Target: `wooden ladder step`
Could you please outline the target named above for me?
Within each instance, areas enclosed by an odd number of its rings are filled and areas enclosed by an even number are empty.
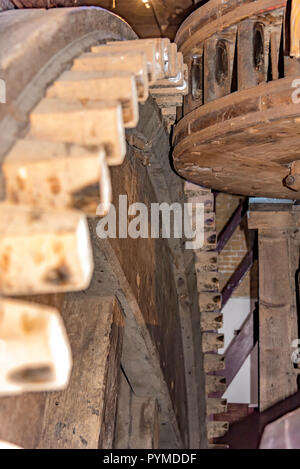
[[[37,138],[42,139],[59,142],[70,143],[75,143],[81,145],[101,145],[104,147],[109,165],[117,165],[122,164],[126,153],[126,149],[125,134],[123,125],[122,110],[120,104],[116,102],[108,102],[94,101],[83,104],[79,101],[63,101],[57,98],[44,98],[32,112],[30,117],[31,125],[30,134]]]
[[[137,126],[139,115],[137,90],[135,76],[127,72],[117,72],[119,73],[92,71],[88,72],[74,71],[68,71],[63,73],[60,77],[48,90],[46,94],[47,98],[59,98],[69,100],[77,100],[85,102],[92,100],[99,101],[120,101],[123,113],[123,120],[125,128],[132,128]]]

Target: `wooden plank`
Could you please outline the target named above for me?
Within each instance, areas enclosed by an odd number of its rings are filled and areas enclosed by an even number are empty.
[[[262,411],[291,395],[297,391],[297,376],[291,359],[292,341],[298,339],[296,298],[295,287],[295,275],[299,260],[299,234],[294,234],[286,230],[259,230],[259,288],[260,292],[259,311],[259,363],[260,377],[259,400],[260,410]]]
[[[58,142],[71,143],[75,143],[81,145],[102,145],[106,152],[107,160],[109,165],[117,165],[123,162],[126,152],[126,146],[121,105],[117,102],[90,101],[83,103],[78,100],[67,101],[56,98],[44,98],[32,112],[30,116],[31,127],[30,134],[36,138]]]
[[[295,210],[285,211],[260,211],[250,210],[248,216],[248,228],[250,229],[269,230],[267,229],[300,228],[300,211],[296,209],[299,206],[294,206]]]
[[[0,438],[4,438],[25,448],[72,448],[84,449],[111,448],[113,441],[120,360],[122,348],[123,322],[123,315],[119,308],[118,303],[113,297],[103,297],[89,296],[85,294],[75,294],[65,299],[64,306],[62,312],[71,345],[74,363],[69,387],[66,391],[47,394],[29,394],[14,398],[0,398]]]
[[[149,85],[147,64],[147,60],[144,52],[134,52],[132,51],[125,54],[120,52],[102,53],[86,53],[74,60],[72,70],[75,71],[88,71],[86,72],[95,71],[115,73],[124,72],[132,73],[135,75],[138,92],[138,99],[143,102],[147,100],[149,93]]]
[[[158,449],[159,445],[159,408],[155,399],[137,397],[132,391],[124,376],[122,376],[120,390],[118,400],[118,405],[116,429],[114,444],[114,449]]]
[[[125,128],[132,128],[136,126],[138,122],[138,101],[136,81],[133,73],[125,72],[113,72],[86,71],[82,72],[73,70],[64,72],[47,91],[46,97],[51,98],[57,98],[73,100],[80,100],[87,101],[91,100],[102,101],[120,101],[122,106],[124,124]]]
[[[90,282],[93,270],[93,260],[88,227],[85,216],[78,211],[72,210],[47,210],[25,205],[18,205],[2,202],[0,208],[0,290],[2,294],[11,295],[46,293],[52,293],[66,291],[77,291],[87,288]]]

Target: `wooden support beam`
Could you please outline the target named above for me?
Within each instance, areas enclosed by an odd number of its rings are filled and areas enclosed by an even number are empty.
[[[28,394],[18,397],[0,398],[0,437],[26,448],[52,448],[61,449],[65,448],[84,449],[112,448],[116,413],[116,405],[119,379],[120,361],[122,349],[123,325],[123,315],[117,302],[114,297],[99,297],[82,293],[67,295],[63,302],[62,313],[71,345],[73,356],[73,368],[68,389],[62,392]]]
[[[285,203],[285,211],[271,211],[274,204],[268,204],[260,211],[260,204],[253,204],[249,216],[249,226],[253,229],[258,228],[259,250],[259,367],[260,379],[259,398],[260,410],[262,411],[293,394],[297,391],[297,373],[293,366],[291,357],[293,340],[298,339],[297,304],[296,293],[296,272],[299,266],[300,235],[298,226],[300,217],[299,210],[293,210],[293,205]]]
[[[290,230],[259,230],[259,370],[260,376],[259,399],[260,410],[263,411],[297,391],[297,375],[291,359],[292,347],[292,342],[298,338],[295,274],[299,264],[299,235],[294,235]],[[272,216],[276,218],[276,212]]]
[[[116,428],[114,444],[114,449],[158,449],[159,445],[159,408],[156,399],[137,397],[132,390],[124,375],[122,375],[118,400],[118,406]]]

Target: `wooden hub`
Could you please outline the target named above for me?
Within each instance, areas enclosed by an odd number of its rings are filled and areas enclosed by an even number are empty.
[[[288,54],[289,21],[284,2],[261,0],[254,2],[228,1],[225,5],[219,1],[211,0],[191,15],[179,30],[176,40],[190,69],[190,92],[184,103],[183,118],[179,121],[174,134],[174,165],[179,174],[192,182],[225,192],[254,196],[300,199],[300,190],[297,161],[300,157],[299,142],[300,105],[298,101],[297,78],[300,74],[300,60],[290,58]]]

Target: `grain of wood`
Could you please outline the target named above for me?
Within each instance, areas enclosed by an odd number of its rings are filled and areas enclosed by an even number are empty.
[[[58,98],[70,100],[78,100],[85,102],[92,100],[101,101],[120,101],[122,107],[124,124],[125,128],[132,128],[136,126],[138,122],[138,101],[136,81],[133,73],[125,72],[115,72],[83,71],[65,71],[47,91],[46,97],[51,98]]]
[[[19,394],[26,392],[49,391],[65,389],[69,380],[72,363],[70,347],[63,322],[57,309],[18,300],[0,299],[0,335],[1,349],[0,396]]]
[[[52,141],[83,145],[102,145],[106,153],[107,159],[109,165],[117,165],[123,162],[126,152],[125,136],[123,124],[122,110],[121,105],[117,102],[90,101],[84,104],[78,100],[64,101],[57,98],[44,98],[32,112],[30,118],[31,124],[30,135],[38,138]]]
[[[3,295],[14,295],[40,293],[46,293],[81,290],[88,287],[91,279],[93,268],[93,261],[87,223],[84,215],[77,211],[60,211],[48,210],[22,205],[18,205],[2,202],[0,206],[0,290]]]
[[[116,52],[110,53],[85,53],[76,59],[74,61],[72,69],[74,71],[84,71],[91,72],[89,71],[108,72],[126,72],[135,74],[139,100],[143,102],[147,100],[149,93],[149,85],[147,65],[147,60],[144,52],[132,52],[120,53]]]

